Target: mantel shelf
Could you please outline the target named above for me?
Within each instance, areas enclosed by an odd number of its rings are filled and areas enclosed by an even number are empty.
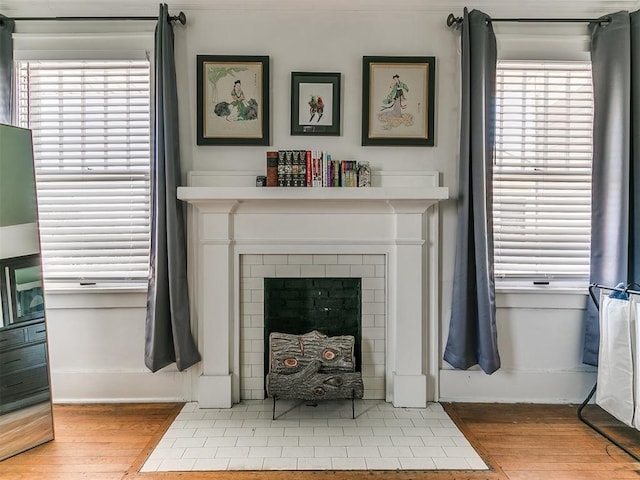
[[[177,197],[181,200],[194,204],[221,201],[236,201],[240,202],[255,201],[298,201],[309,200],[320,201],[324,200],[335,201],[358,201],[373,202],[414,201],[432,204],[449,197],[449,189],[445,187],[412,187],[408,188],[392,187],[354,187],[346,188],[336,187],[316,188],[308,187],[304,188],[286,187],[183,187],[177,188]]]

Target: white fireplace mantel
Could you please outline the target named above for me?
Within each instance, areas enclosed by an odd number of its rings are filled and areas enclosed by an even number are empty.
[[[248,186],[256,178],[250,173],[238,173],[230,183],[228,173],[191,172],[189,186],[178,188],[177,197],[193,206],[189,215],[190,278],[194,298],[192,312],[198,345],[202,358],[198,380],[193,387],[201,407],[225,408],[240,401],[240,263],[241,255],[262,254],[293,255],[330,255],[383,254],[386,259],[386,399],[396,406],[422,407],[435,395],[438,367],[438,223],[437,202],[448,198],[448,189],[438,186],[438,174],[431,172],[389,174],[385,179],[374,175],[374,188],[273,188]]]

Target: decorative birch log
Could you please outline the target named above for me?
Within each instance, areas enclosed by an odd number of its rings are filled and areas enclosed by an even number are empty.
[[[281,398],[294,398],[304,400],[336,399],[355,398],[359,399],[363,397],[363,382],[361,372],[355,372],[354,347],[355,340],[353,336],[342,336],[328,337],[316,331],[301,335],[294,335],[275,332],[270,334],[270,370],[267,376],[267,394],[272,397]]]
[[[274,332],[270,334],[270,372],[286,374],[292,374],[300,371],[307,367],[313,360],[317,359],[321,361],[320,372],[353,372],[355,368],[354,348],[355,340],[353,336],[337,336],[329,337],[315,330],[307,334],[297,335]]]

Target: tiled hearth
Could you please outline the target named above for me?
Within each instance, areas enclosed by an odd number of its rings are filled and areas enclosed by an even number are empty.
[[[142,472],[159,471],[259,470],[422,470],[453,469],[457,470],[488,469],[485,464],[439,404],[429,404],[423,409],[394,408],[390,404],[377,400],[356,401],[356,419],[351,419],[351,401],[334,401],[322,402],[315,408],[298,402],[282,400],[277,405],[278,417],[275,421],[271,419],[272,405],[269,400],[257,401],[244,401],[230,409],[200,409],[195,402],[186,405],[163,437],[142,468]]]
[[[385,346],[386,306],[385,283],[386,259],[384,255],[359,255],[355,254],[343,255],[280,255],[276,254],[264,255],[249,254],[240,256],[240,363],[241,367],[240,390],[240,399],[264,399],[264,278],[328,278],[337,277],[360,278],[362,282],[362,369],[365,399],[385,399]]]

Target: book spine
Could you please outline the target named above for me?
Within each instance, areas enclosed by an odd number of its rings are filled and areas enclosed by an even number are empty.
[[[293,159],[293,152],[290,150],[285,150],[285,187],[291,187],[292,185]]]
[[[281,149],[278,153],[278,186],[280,187],[284,187],[285,185],[285,152]]]
[[[312,187],[313,185],[312,169],[311,156],[311,151],[307,150],[305,153],[306,169],[305,173],[306,175],[306,186],[308,187]]]
[[[278,186],[278,151],[268,151],[266,154],[266,170],[267,174],[266,187],[274,187]]]
[[[298,159],[299,163],[298,172],[298,187],[306,187],[306,152],[303,150],[298,150]]]

